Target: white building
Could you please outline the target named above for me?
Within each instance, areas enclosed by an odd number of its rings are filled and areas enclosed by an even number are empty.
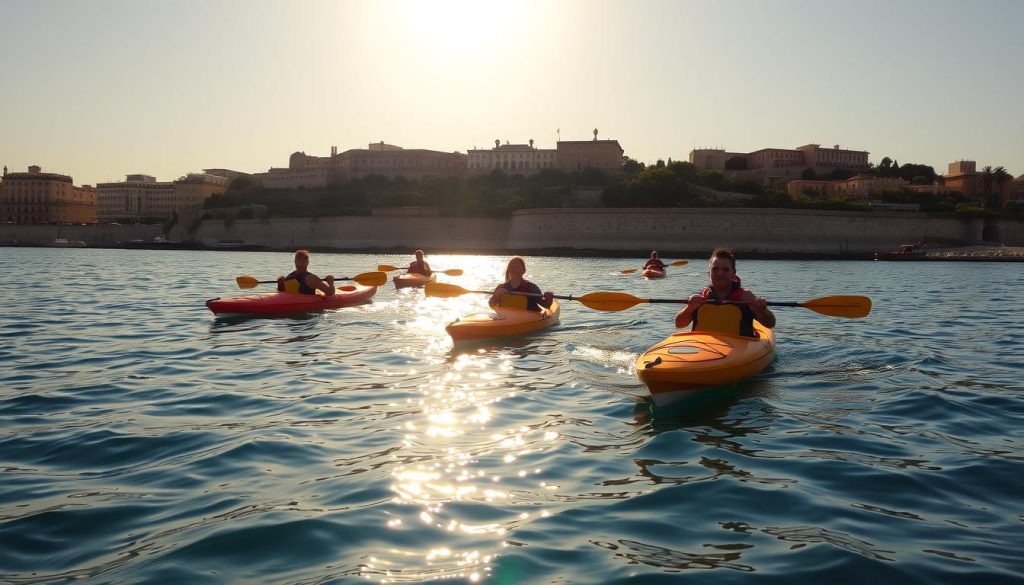
[[[101,222],[118,221],[140,221],[154,216],[155,208],[174,196],[174,182],[157,182],[155,177],[143,174],[126,175],[126,181],[115,183],[97,183],[97,220]]]
[[[495,147],[491,149],[473,149],[468,151],[468,170],[470,174],[486,174],[497,169],[509,174],[533,175],[544,169],[557,169],[556,149],[539,149],[534,146],[534,142],[531,138],[528,144],[501,144],[499,140],[495,140]]]

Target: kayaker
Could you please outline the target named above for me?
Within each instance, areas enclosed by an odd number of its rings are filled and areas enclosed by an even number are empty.
[[[522,278],[526,271],[525,260],[519,256],[515,256],[508,261],[505,274],[506,278],[505,282],[497,286],[489,301],[491,307],[525,308],[531,310],[538,310],[542,307],[547,308],[551,306],[553,298],[553,292],[541,292],[540,288],[535,284]],[[527,293],[535,296],[529,296],[513,293]]]
[[[308,250],[297,250],[294,255],[295,270],[285,277],[279,277],[277,281],[277,290],[283,292],[296,292],[302,294],[314,295],[318,289],[328,296],[332,295],[336,292],[333,275],[328,275],[322,280],[315,274],[308,272],[309,254]]]
[[[433,273],[428,263],[424,262],[424,252],[421,250],[415,250],[415,260],[411,262],[407,270],[411,274],[420,274],[428,277]]]
[[[756,296],[750,290],[743,288],[736,270],[735,256],[732,250],[727,248],[717,248],[710,255],[708,272],[711,284],[700,293],[689,297],[687,304],[675,317],[675,324],[678,329],[693,323],[693,329],[699,329],[700,307],[707,303],[720,304],[724,301],[739,309],[724,316],[716,315],[720,322],[724,322],[727,327],[737,329],[739,334],[750,337],[756,337],[753,327],[753,319],[772,329],[776,323],[776,316],[768,309],[766,300]]]
[[[667,265],[663,263],[660,259],[657,251],[652,251],[649,258],[644,265],[643,268],[645,270],[652,268],[660,271],[664,271]]]

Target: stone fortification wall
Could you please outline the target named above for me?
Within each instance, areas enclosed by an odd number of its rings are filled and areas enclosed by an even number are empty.
[[[241,240],[248,244],[261,244],[280,249],[310,248],[361,249],[404,249],[424,248],[434,251],[458,251],[462,250],[497,251],[503,249],[507,238],[508,221],[503,219],[480,218],[410,217],[347,216],[315,219],[301,218],[287,218],[267,220],[238,220],[229,223],[221,220],[207,220],[202,222],[194,234],[179,238],[199,240],[209,245],[225,240]]]
[[[978,219],[968,220],[950,217],[931,217],[926,214],[765,209],[575,209],[571,210],[533,210],[517,212],[512,218],[507,246],[511,249],[554,248],[576,248],[611,251],[656,249],[675,252],[704,252],[717,246],[728,246],[747,252],[778,254],[792,253],[837,255],[866,253],[894,248],[898,244],[920,240],[935,241],[975,242],[981,240],[984,221]]]
[[[92,246],[116,246],[120,241],[139,240],[152,241],[155,236],[163,235],[162,225],[120,225],[100,224],[80,226],[32,225],[18,225],[2,224],[0,228],[0,244],[48,245],[58,237],[73,241],[83,241]]]
[[[997,240],[1008,246],[1024,246],[1024,221],[1003,219],[994,221],[995,233]]]

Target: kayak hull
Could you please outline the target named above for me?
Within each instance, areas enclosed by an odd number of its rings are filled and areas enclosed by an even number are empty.
[[[447,326],[446,330],[455,343],[488,339],[506,338],[531,334],[558,324],[560,315],[560,306],[558,301],[553,301],[551,307],[537,311],[499,307],[488,313],[471,314],[460,318]]]
[[[695,392],[733,383],[756,374],[769,365],[774,358],[775,348],[775,336],[772,330],[755,321],[754,328],[760,337],[754,338],[713,332],[689,331],[675,333],[642,353],[635,362],[636,373],[649,389],[652,398],[656,404],[662,405],[677,401]]]
[[[643,271],[643,277],[649,279],[664,278],[666,275],[666,271],[652,268],[648,268]]]
[[[415,273],[408,273],[393,276],[393,282],[397,290],[398,289],[416,287],[422,287],[428,282],[436,282],[436,274],[432,273],[429,277]]]
[[[206,305],[216,315],[284,315],[311,312],[343,307],[370,302],[378,287],[369,287],[355,286],[353,291],[339,291],[328,297],[319,292],[315,295],[280,292],[222,299],[218,298],[207,300]]]

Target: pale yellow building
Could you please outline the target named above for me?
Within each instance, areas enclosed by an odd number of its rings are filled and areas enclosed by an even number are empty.
[[[98,184],[98,215],[100,221],[111,222],[135,222],[164,221],[168,219],[176,212],[188,207],[201,207],[206,199],[214,194],[226,192],[229,181],[227,177],[205,173],[191,173],[174,181],[158,181],[152,176],[141,174],[127,175],[124,182]]]
[[[42,172],[41,167],[32,164],[25,173],[10,173],[4,168],[3,179],[0,183],[0,217],[4,222],[22,224],[95,223],[97,219],[96,202],[96,190],[87,184],[79,187],[74,186],[72,178],[67,175]]]
[[[174,189],[173,183],[168,181],[159,182],[153,176],[142,174],[129,174],[124,182],[108,183],[101,183],[97,185],[98,220],[102,222],[135,222],[164,219],[157,210],[167,206],[173,197]]]
[[[711,170],[721,172],[725,170],[726,162],[735,157],[740,157],[744,160],[747,155],[743,153],[728,152],[723,149],[695,149],[690,151],[689,156],[689,162],[701,170]]]
[[[531,138],[528,144],[511,144],[507,141],[502,145],[499,140],[495,140],[495,147],[491,149],[472,149],[467,152],[468,158],[468,170],[470,174],[485,174],[495,170],[500,170],[509,174],[518,174],[526,176],[531,176],[545,169],[555,169],[557,165],[556,157],[557,149],[539,149],[534,146],[534,142]]]
[[[408,149],[380,142],[371,144],[365,149],[352,149],[339,153],[334,146],[329,157],[310,156],[302,152],[295,152],[289,158],[289,166],[285,168],[272,168],[258,177],[264,187],[274,189],[307,188],[319,188],[343,183],[372,174],[394,179],[400,176],[411,180],[432,176],[443,177],[464,175],[467,169],[467,155],[457,152],[448,153],[423,149]]]
[[[806,189],[814,189],[822,198],[833,197],[840,197],[848,199],[866,201],[876,192],[886,190],[899,191],[908,187],[908,183],[901,178],[881,177],[860,174],[845,180],[797,180],[789,181],[787,185],[787,191],[792,196],[802,195]]]

